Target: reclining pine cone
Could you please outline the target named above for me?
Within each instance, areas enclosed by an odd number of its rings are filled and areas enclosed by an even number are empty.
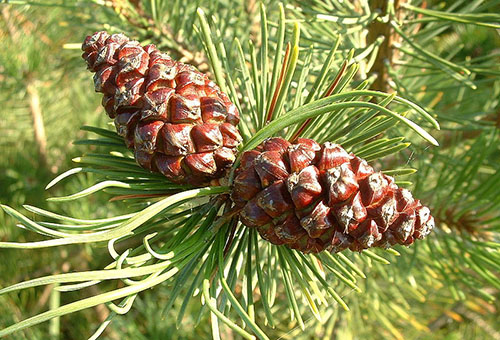
[[[373,247],[389,247],[395,244],[410,245],[417,239],[422,239],[434,228],[434,221],[429,209],[413,198],[410,191],[398,187],[391,177],[375,171],[365,160],[348,153],[339,145],[326,142],[322,146],[310,139],[299,138],[296,143],[292,144],[281,138],[269,138],[255,149],[244,153],[234,181],[231,196],[236,205],[241,208],[240,219],[244,225],[256,228],[263,238],[276,245],[284,244],[305,253],[314,253],[326,250],[333,252],[338,252],[348,248],[354,252]]]
[[[211,179],[223,177],[227,168],[233,164],[241,138],[238,128],[239,114],[236,107],[214,82],[191,66],[172,60],[168,55],[158,51],[154,45],[141,46],[137,41],[133,41],[121,34],[110,35],[105,32],[98,32],[86,38],[82,46],[83,56],[90,71],[95,72],[94,79],[95,90],[104,94],[102,103],[109,117],[114,120],[117,131],[124,139],[127,147],[133,149],[137,163],[148,170],[161,173],[173,182],[197,185],[208,183]]]

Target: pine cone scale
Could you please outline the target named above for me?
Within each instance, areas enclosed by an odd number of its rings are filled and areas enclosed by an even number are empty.
[[[95,72],[94,79],[95,90],[104,94],[102,103],[108,115],[114,119],[118,134],[124,137],[125,144],[134,151],[137,162],[146,169],[159,172],[174,182],[196,185],[208,184],[212,178],[221,178],[236,158],[237,148],[242,139],[238,131],[239,115],[236,107],[218,87],[204,75],[191,66],[172,60],[169,56],[158,51],[154,45],[141,46],[137,41],[132,41],[122,34],[109,35],[105,32],[98,32],[86,38],[82,46],[84,52],[82,56],[87,62],[89,71]]]
[[[330,143],[320,145],[312,140],[300,139],[294,145],[281,138],[272,138],[265,141],[255,149],[244,153],[234,181],[231,196],[234,202],[242,208],[240,215],[242,223],[249,227],[255,227],[263,238],[275,244],[284,244],[293,249],[308,253],[326,250],[337,252],[348,248],[354,251],[361,251],[373,247],[388,247],[397,243],[407,245],[413,243],[415,239],[424,238],[432,230],[434,221],[428,208],[421,205],[419,201],[414,199],[409,191],[397,187],[392,178],[374,170],[365,160],[348,153],[339,145]]]

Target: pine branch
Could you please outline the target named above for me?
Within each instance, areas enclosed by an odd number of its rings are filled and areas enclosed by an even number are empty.
[[[222,323],[245,338],[273,338],[277,334],[291,337],[317,335],[336,337],[364,335],[398,338],[429,332],[426,321],[436,300],[444,305],[473,294],[492,302],[495,297],[487,286],[497,287],[498,255],[494,237],[476,237],[470,231],[479,224],[487,227],[490,236],[498,230],[498,217],[493,213],[500,203],[492,188],[498,187],[498,167],[494,161],[495,147],[494,138],[486,143],[474,135],[475,145],[453,139],[446,153],[421,148],[418,141],[412,151],[420,151],[416,186],[436,207],[435,211],[443,226],[432,238],[412,247],[349,253],[306,255],[285,246],[275,246],[257,236],[261,229],[245,227],[236,220],[241,211],[228,197],[233,188],[220,186],[194,190],[191,185],[171,183],[160,174],[143,169],[135,163],[134,156],[116,133],[105,129],[85,127],[99,137],[75,141],[94,152],[75,159],[79,166],[57,177],[48,188],[73,175],[91,175],[92,183],[75,189],[75,194],[52,198],[53,203],[86,200],[96,194],[111,198],[105,207],[115,206],[117,201],[123,201],[133,213],[99,219],[80,219],[29,206],[25,216],[6,206],[1,207],[28,230],[43,235],[48,240],[28,243],[0,242],[0,248],[34,249],[59,245],[106,242],[112,261],[101,270],[53,275],[22,282],[0,290],[0,294],[48,284],[58,284],[61,292],[83,289],[107,281],[112,290],[106,293],[94,291],[94,295],[20,322],[0,332],[4,334],[104,302],[112,310],[91,338],[99,336],[116,315],[128,313],[140,291],[169,282],[167,311],[176,309],[178,326],[187,312],[187,307],[200,290],[202,301],[198,321],[205,315],[210,318],[213,337],[220,337]],[[438,141],[427,132],[427,127],[439,128],[436,119],[414,102],[421,101],[433,110],[451,97],[461,109],[464,101],[456,98],[472,97],[464,84],[484,89],[474,77],[466,78],[458,71],[487,69],[489,64],[453,61],[454,53],[427,51],[425,42],[415,42],[406,25],[410,19],[398,17],[402,8],[457,22],[479,20],[489,25],[496,17],[481,15],[453,16],[439,11],[426,12],[395,1],[392,9],[379,1],[371,1],[372,8],[364,8],[364,3],[313,0],[303,7],[290,9],[297,17],[287,20],[283,6],[262,16],[271,18],[261,24],[260,42],[236,41],[238,63],[233,59],[225,31],[236,32],[236,25],[248,26],[248,22],[222,21],[211,27],[202,10],[198,11],[201,27],[195,29],[201,38],[220,87],[227,91],[242,114],[241,127],[245,138],[238,157],[228,178],[215,182],[232,184],[243,152],[257,148],[266,137],[281,136],[306,137],[343,144],[347,150],[374,162],[384,161],[386,174],[396,176],[396,183],[410,183],[399,178],[416,170],[401,165],[405,150],[417,135],[436,146]],[[179,40],[171,25],[163,29],[155,0],[147,12],[140,1],[112,1],[111,5],[132,29],[142,33],[143,38]],[[457,109],[457,115],[447,128],[464,127],[480,113],[460,116],[464,111]],[[328,319],[331,327],[324,332],[315,331],[312,326],[319,319]],[[393,87],[413,101],[366,88],[389,90]],[[301,21],[301,27],[294,25],[290,43],[286,44],[288,23]],[[417,77],[406,77],[412,67],[427,70]],[[456,90],[446,91],[451,75],[458,81]],[[413,25],[426,31],[428,22],[419,18]],[[359,44],[367,28],[371,30],[367,45]],[[339,45],[338,35],[344,35],[343,44],[331,49],[332,36]],[[188,43],[181,40],[179,53],[186,57]],[[496,104],[492,99],[480,111],[491,112]],[[463,233],[452,230],[457,225],[465,226]],[[397,61],[401,50],[408,59]],[[484,130],[492,131],[492,124],[487,123]],[[319,45],[304,48],[304,42]],[[350,292],[365,292],[357,298]],[[377,72],[380,77],[369,76],[370,72]],[[268,71],[273,57],[275,67]],[[250,1],[253,14],[257,6]],[[339,307],[352,310],[344,314]],[[175,302],[181,297],[181,309]],[[379,6],[382,14],[374,14]]]
[[[394,88],[389,84],[390,78],[388,68],[394,68],[394,63],[399,57],[399,50],[394,47],[394,44],[401,42],[401,38],[390,24],[390,21],[394,19],[400,21],[403,16],[403,12],[400,6],[407,0],[394,0],[391,11],[388,10],[389,1],[383,0],[369,0],[370,10],[379,15],[367,26],[367,45],[371,45],[377,41],[382,36],[383,40],[379,48],[371,69],[369,74],[376,74],[375,81],[371,84],[371,89],[388,92],[392,92]]]

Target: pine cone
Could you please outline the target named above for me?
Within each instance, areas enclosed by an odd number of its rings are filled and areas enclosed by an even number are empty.
[[[429,209],[413,198],[410,191],[398,187],[392,178],[374,170],[365,160],[348,153],[339,145],[326,142],[322,146],[310,139],[299,138],[294,145],[281,138],[269,138],[255,149],[244,153],[234,181],[231,196],[236,205],[242,208],[240,215],[241,222],[249,227],[255,227],[263,238],[274,244],[284,244],[305,253],[314,253],[326,250],[337,252],[348,248],[356,252],[373,247],[387,247],[397,244],[410,245],[417,239],[423,239],[434,228],[434,221]]]
[[[114,119],[117,131],[124,139],[127,146],[134,149],[136,161],[143,167],[149,170],[161,173],[174,182],[198,185],[208,183],[210,179],[223,177],[226,170],[234,161],[241,138],[237,125],[239,121],[239,114],[236,107],[214,82],[191,66],[172,60],[168,55],[158,51],[154,45],[141,46],[137,41],[132,41],[122,34],[109,35],[105,32],[98,32],[86,38],[82,46],[84,52],[82,56],[87,62],[89,71],[95,72],[94,79],[95,90],[104,94],[102,103],[109,117]]]

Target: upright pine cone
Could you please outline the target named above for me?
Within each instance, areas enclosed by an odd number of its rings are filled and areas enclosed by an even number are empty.
[[[95,90],[104,94],[102,103],[109,117],[114,119],[117,131],[124,139],[127,146],[134,149],[136,161],[143,167],[149,170],[161,173],[174,182],[198,185],[209,182],[213,178],[222,177],[226,169],[233,163],[241,137],[237,128],[239,114],[236,107],[214,82],[191,66],[173,60],[167,55],[158,51],[154,45],[141,46],[137,41],[132,41],[122,34],[109,35],[105,32],[98,32],[86,38],[82,46],[84,52],[82,56],[87,62],[89,71],[95,72],[94,79]]]
[[[434,221],[429,209],[413,198],[410,191],[398,187],[392,178],[374,170],[365,160],[348,153],[339,145],[326,142],[322,146],[310,139],[298,139],[297,143],[292,144],[281,138],[269,138],[255,149],[244,153],[233,185],[231,197],[236,204],[241,207],[240,218],[243,224],[249,227],[255,227],[263,238],[277,245],[283,244],[306,253],[315,253],[326,249],[335,253],[348,248],[356,252],[373,247],[388,247],[395,244],[411,245],[415,239],[423,239],[434,228]]]

